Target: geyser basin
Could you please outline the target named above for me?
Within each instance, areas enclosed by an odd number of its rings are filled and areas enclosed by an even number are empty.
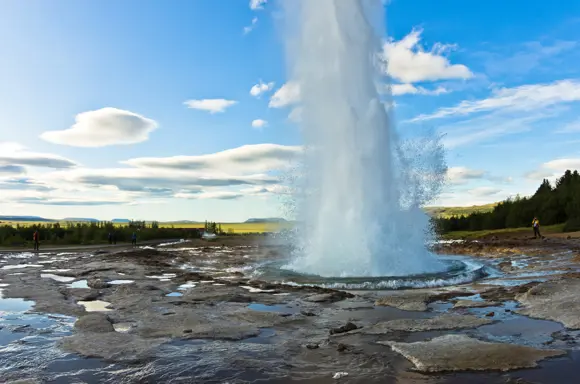
[[[323,277],[318,275],[301,273],[284,268],[284,264],[278,261],[265,264],[256,269],[255,273],[260,279],[299,285],[314,285],[327,288],[351,290],[385,290],[431,288],[464,284],[495,274],[493,270],[483,264],[470,260],[457,257],[442,257],[439,261],[444,268],[442,271],[400,276],[381,276]]]

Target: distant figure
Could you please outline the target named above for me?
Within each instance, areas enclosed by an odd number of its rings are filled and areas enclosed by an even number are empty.
[[[34,234],[33,232],[33,238],[34,250],[37,251],[39,250],[39,234],[38,230],[35,230]]]
[[[112,239],[113,245],[116,245],[116,233],[114,230],[112,233]]]
[[[532,223],[534,234],[534,238],[542,238],[540,231],[540,225],[539,221],[535,216],[532,222]]]
[[[131,237],[131,241],[133,246],[136,246],[137,242],[137,236],[136,232],[133,232]]]
[[[111,232],[109,232],[108,235],[108,241],[111,246],[113,243],[113,236]]]

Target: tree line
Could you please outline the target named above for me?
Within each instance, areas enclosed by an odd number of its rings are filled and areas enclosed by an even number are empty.
[[[59,223],[49,223],[26,225],[17,224],[16,226],[5,224],[0,226],[0,246],[17,246],[31,244],[34,232],[39,231],[39,240],[43,243],[58,245],[88,245],[108,242],[109,233],[114,233],[117,242],[130,242],[133,233],[137,234],[138,241],[169,239],[188,239],[201,237],[201,231],[196,228],[161,228],[157,222],[132,221],[123,225],[116,225],[111,222],[102,222],[78,223],[68,222],[63,224]]]
[[[553,185],[546,178],[531,197],[521,197],[509,198],[499,203],[489,212],[475,212],[468,215],[454,216],[446,218],[440,217],[432,219],[437,230],[441,233],[456,231],[471,231],[526,227],[531,227],[531,223],[534,217],[537,217],[542,225],[564,224],[564,232],[580,231],[580,174],[576,171],[567,170]]]

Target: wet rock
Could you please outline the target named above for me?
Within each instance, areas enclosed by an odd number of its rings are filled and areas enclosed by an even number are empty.
[[[94,252],[93,251],[93,255],[102,255],[110,253],[109,251],[103,250],[98,250]]]
[[[74,326],[77,330],[81,331],[85,331],[99,333],[114,332],[114,328],[112,323],[110,319],[107,315],[100,313],[92,313],[81,317],[76,321]]]
[[[241,303],[248,303],[252,302],[252,298],[249,296],[241,294],[234,294],[229,298],[227,300],[228,302]]]
[[[495,312],[491,311],[493,312],[489,312],[484,316],[491,317],[495,316]]]
[[[483,301],[463,300],[459,300],[454,304],[453,308],[480,308],[484,307],[497,306],[501,304],[501,303],[493,301],[494,302],[487,301]]]
[[[154,356],[154,349],[164,342],[169,341],[166,339],[145,339],[138,336],[126,333],[112,332],[101,333],[93,332],[80,332],[72,336],[63,338],[59,343],[62,348],[68,351],[74,352],[86,357],[95,357],[104,359],[108,361],[138,363],[146,361]]]
[[[399,319],[378,323],[370,327],[367,327],[361,330],[362,333],[371,334],[383,334],[397,331],[416,332],[439,330],[445,330],[471,328],[475,328],[484,325],[491,324],[493,321],[470,315],[459,315],[445,314],[434,318],[422,319]]]
[[[344,352],[348,350],[348,346],[344,345],[346,344],[340,344],[340,342],[337,346],[336,350],[339,352]]]
[[[304,316],[308,317],[312,317],[317,316],[316,314],[310,311],[302,310],[300,313]]]
[[[344,333],[352,331],[358,329],[359,327],[354,324],[355,323],[349,322],[344,325],[340,327],[331,329],[330,331],[330,335],[332,335]]]
[[[536,367],[538,361],[551,357],[564,355],[566,351],[556,350],[542,350],[524,346],[501,343],[491,343],[478,340],[465,335],[446,335],[424,342],[404,343],[389,341],[379,341],[378,343],[390,346],[396,352],[404,356],[413,363],[416,369],[423,372],[437,372],[474,370],[478,371],[487,370],[496,370],[505,371],[515,369]]]
[[[317,303],[332,302],[341,301],[339,300],[344,300],[347,296],[345,292],[338,291],[334,291],[334,292],[315,294],[308,296],[304,298],[305,301]]]
[[[413,311],[425,311],[428,309],[427,304],[428,304],[429,296],[427,293],[415,292],[407,292],[403,293],[395,293],[391,295],[381,297],[375,301],[375,305],[380,306],[389,306],[397,308],[402,310]]]
[[[109,283],[105,282],[100,279],[96,278],[90,278],[88,279],[87,280],[87,284],[90,288],[99,289],[109,288],[111,286]]]
[[[314,350],[312,349],[317,349],[319,348],[319,344],[311,343],[309,343],[304,346],[308,349]]]
[[[515,298],[526,307],[517,311],[517,313],[537,318],[561,322],[566,327],[570,329],[580,329],[580,300],[578,300],[578,292],[580,292],[580,279],[569,279],[565,280],[550,281],[539,284],[525,293],[519,295]]]

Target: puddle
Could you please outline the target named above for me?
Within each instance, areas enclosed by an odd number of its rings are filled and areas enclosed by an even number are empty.
[[[18,264],[16,265],[7,265],[2,267],[2,269],[7,270],[18,269],[31,267],[29,268],[36,268],[43,267],[43,265],[37,264]]]
[[[70,271],[72,269],[45,269],[47,270],[43,270],[40,272],[49,273],[61,273]]]
[[[254,311],[266,312],[272,312],[288,314],[295,314],[300,312],[300,307],[291,307],[284,305],[270,305],[255,303],[250,304],[246,307]]]
[[[69,277],[56,275],[48,273],[41,273],[41,278],[47,278],[60,282],[70,282],[75,280],[75,277]]]
[[[84,306],[86,311],[89,312],[101,312],[112,311],[112,309],[106,308],[108,306],[112,303],[103,301],[98,300],[94,300],[96,301],[78,301],[77,304]]]
[[[196,284],[195,282],[188,282],[186,283],[181,285],[176,289],[181,290],[186,290],[192,288],[193,288],[197,285]]]
[[[211,285],[215,286],[224,286],[227,284],[219,283],[215,283]]]
[[[144,276],[147,278],[158,279],[161,281],[168,281],[172,278],[175,278],[177,275],[173,273],[165,273],[167,274],[157,275],[152,275]]]
[[[478,328],[470,333],[480,337],[484,337],[492,341],[513,343],[530,346],[540,347],[553,339],[552,334],[564,329],[562,325],[558,323],[550,321],[533,319],[523,316],[515,315],[510,319],[493,324],[485,325]]]
[[[87,280],[79,280],[67,285],[70,288],[89,288]]]
[[[183,296],[183,294],[179,292],[172,292],[164,296],[171,297],[178,297]]]
[[[29,301],[19,298],[0,298],[0,317],[2,317],[7,313],[18,313],[25,312],[31,309],[34,304],[34,301]]]
[[[132,328],[133,328],[134,324],[135,323],[127,322],[120,322],[122,323],[117,323],[113,324],[113,326],[116,332],[123,333],[129,333]]]
[[[38,261],[39,264],[50,264],[55,262],[58,260],[45,260],[41,261]]]
[[[265,290],[249,286],[242,286],[240,287],[247,290],[251,293],[270,293],[275,292],[277,291],[273,289],[267,290]]]
[[[109,281],[110,284],[115,285],[129,284],[134,283],[134,280],[112,280],[114,281]]]

